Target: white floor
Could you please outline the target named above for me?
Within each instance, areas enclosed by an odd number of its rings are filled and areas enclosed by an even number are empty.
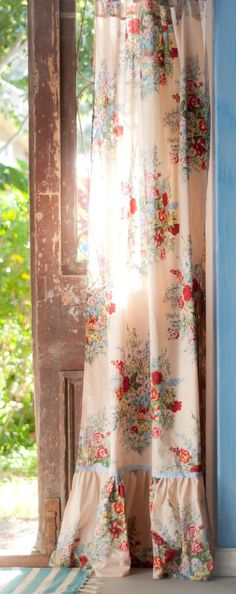
[[[128,577],[116,579],[112,578],[101,579],[100,594],[186,594],[236,594],[236,577],[232,577],[222,578],[216,577],[207,582],[191,582],[175,580],[171,579],[155,580],[152,579],[152,570],[141,569],[139,570],[132,570],[132,573]]]
[[[26,520],[11,518],[0,518],[0,556],[9,555],[25,555],[30,554],[36,542],[38,522],[37,520]]]

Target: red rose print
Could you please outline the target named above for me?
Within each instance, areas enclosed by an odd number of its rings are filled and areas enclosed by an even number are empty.
[[[164,234],[163,229],[159,229],[161,230],[158,230],[154,237],[154,239],[155,239],[158,246],[159,246],[163,243],[164,239]]]
[[[154,371],[153,373],[152,371],[152,381],[155,385],[157,384],[161,384],[163,377],[162,373],[158,371]]]
[[[201,472],[202,468],[202,466],[200,465],[196,465],[194,466],[193,466],[190,468],[190,472]]]
[[[162,198],[163,206],[166,207],[168,203],[168,196],[166,192],[162,194]]]
[[[119,486],[119,496],[122,498],[124,498],[124,486],[125,485],[121,484]]]
[[[170,153],[170,159],[171,163],[175,164],[179,162],[179,156],[178,154]]]
[[[188,91],[192,91],[196,89],[197,87],[197,86],[196,82],[195,82],[190,79],[188,79],[187,82],[187,89]]]
[[[183,308],[184,306],[184,300],[182,295],[180,296],[179,296],[178,300],[178,304],[180,308]]]
[[[144,407],[139,407],[138,411],[140,412],[138,413],[146,414],[147,413],[147,409]]]
[[[174,48],[172,48],[170,53],[171,53],[172,60],[173,59],[178,57],[178,50],[175,46]]]
[[[200,131],[206,132],[207,130],[207,123],[205,119],[201,119],[200,121],[199,119],[199,128],[202,130]]]
[[[124,508],[125,510],[123,502],[119,501],[118,501],[114,503],[114,509],[117,514],[120,515],[124,514]]]
[[[137,208],[137,206],[135,198],[131,198],[130,201],[130,213],[133,214],[136,212]]]
[[[159,534],[155,532],[152,532],[152,534],[153,542],[160,547],[161,545],[162,547],[165,543],[164,539]]]
[[[112,534],[114,538],[118,539],[122,531],[122,523],[120,521],[116,521],[112,524],[110,524],[109,529],[111,534]]]
[[[192,289],[190,285],[188,284],[184,286],[183,291],[184,300],[188,302],[192,297]]]
[[[106,447],[102,446],[100,446],[97,450],[95,454],[95,456],[97,459],[102,458],[106,458],[108,454],[108,451]]]
[[[167,84],[167,80],[166,75],[164,72],[160,77],[160,84],[164,86],[165,85]]]
[[[154,191],[154,198],[157,199],[160,197],[160,192],[158,188],[155,188]]]
[[[158,211],[158,214],[160,222],[164,223],[165,222],[167,217],[166,218],[166,213],[165,209],[162,209]]]
[[[176,102],[179,102],[180,100],[180,96],[177,92],[176,94],[173,94],[172,97]]]
[[[138,18],[134,18],[128,22],[129,33],[136,35],[138,35],[140,31],[140,20]]]
[[[174,411],[174,413],[182,409],[182,402],[180,401],[176,401],[172,404],[171,409],[173,413]]]
[[[117,136],[122,136],[123,134],[123,126],[119,125],[115,127],[114,130],[114,134]]]
[[[125,376],[123,382],[123,390],[125,393],[129,391],[128,390],[130,389],[130,380],[128,376]]]
[[[167,549],[165,552],[165,562],[168,563],[172,561],[176,555],[178,551],[175,549]]]
[[[111,303],[109,307],[109,314],[111,314],[115,312],[116,310],[116,305],[113,303]]]
[[[134,425],[135,426],[132,426],[130,430],[132,434],[134,434],[138,433],[138,427]]]
[[[196,109],[200,107],[201,107],[201,102],[200,98],[193,94],[194,95],[190,95],[188,99],[188,107],[189,109],[193,108]]]
[[[172,235],[176,236],[179,232],[179,226],[180,228],[179,224],[175,224],[170,230],[170,231],[172,234]]]
[[[209,572],[213,572],[212,571],[214,567],[213,561],[211,560],[210,559],[207,563],[207,568]]]
[[[80,564],[82,567],[86,566],[86,565],[88,561],[88,560],[86,556],[82,556],[79,558]]]
[[[168,339],[171,340],[176,340],[179,338],[179,334],[180,335],[178,330],[177,329],[169,328],[168,329]]]
[[[206,152],[206,140],[204,138],[200,138],[200,137],[196,139],[193,146],[194,146],[195,149],[197,154],[198,155],[200,156]]]

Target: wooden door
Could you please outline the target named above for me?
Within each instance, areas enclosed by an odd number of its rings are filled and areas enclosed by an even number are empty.
[[[37,423],[39,496],[39,529],[37,547],[41,553],[50,553],[55,545],[60,525],[60,520],[68,495],[74,470],[80,423],[84,356],[85,266],[76,262],[77,242],[76,231],[76,69],[75,0],[29,0],[29,56],[30,146],[31,256],[33,347],[35,386],[35,406]]]

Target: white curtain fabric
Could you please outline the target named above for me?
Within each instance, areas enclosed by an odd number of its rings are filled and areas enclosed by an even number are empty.
[[[82,422],[78,460],[71,493],[65,512],[57,548],[50,561],[55,565],[91,567],[98,576],[122,576],[128,573],[131,565],[153,566],[154,579],[167,575],[198,580],[206,579],[212,571],[212,559],[208,543],[205,495],[201,467],[196,329],[196,313],[201,287],[201,264],[204,229],[209,140],[209,110],[205,66],[206,61],[204,36],[206,2],[202,0],[139,0],[97,0],[95,26],[95,79],[91,185],[89,214],[89,248],[86,347]]]

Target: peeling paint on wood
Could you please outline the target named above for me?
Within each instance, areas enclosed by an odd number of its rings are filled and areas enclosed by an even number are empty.
[[[61,500],[63,510],[68,492],[68,471],[71,476],[76,444],[67,453],[67,466],[63,465],[61,454],[65,437],[65,429],[61,414],[68,393],[60,387],[61,373],[79,373],[80,380],[76,383],[75,396],[76,423],[79,427],[80,409],[76,403],[81,401],[82,384],[81,380],[84,360],[84,347],[85,277],[77,274],[76,255],[76,222],[75,161],[76,139],[75,121],[76,109],[75,78],[75,20],[63,18],[60,26],[59,0],[30,0],[29,6],[30,114],[30,171],[31,221],[31,259],[34,363],[37,437],[39,449],[39,532],[37,546],[43,554],[48,547],[44,536],[50,533],[50,513],[45,514],[45,503],[49,498]],[[65,13],[75,13],[75,0],[60,0],[61,10]]]

